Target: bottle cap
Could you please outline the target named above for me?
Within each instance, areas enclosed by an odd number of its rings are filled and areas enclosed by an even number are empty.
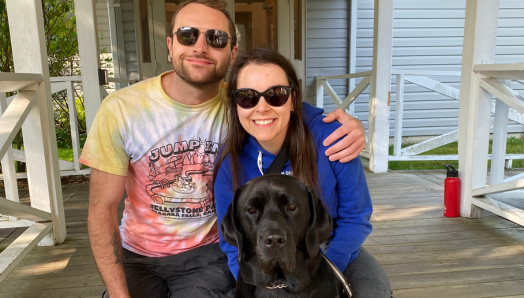
[[[453,166],[448,164],[444,164],[444,165],[447,169],[447,177],[452,177],[450,178],[458,177],[459,175],[458,170],[456,170]]]

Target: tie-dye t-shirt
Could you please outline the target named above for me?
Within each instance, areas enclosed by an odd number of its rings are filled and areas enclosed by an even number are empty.
[[[212,177],[218,146],[225,134],[223,127],[225,98],[225,83],[223,83],[217,96],[202,104],[189,106],[175,102],[161,88],[161,77],[166,74],[138,83],[110,95],[103,101],[90,131],[80,159],[81,163],[105,172],[117,175],[127,176],[126,185],[127,196],[120,229],[124,248],[139,254],[152,257],[158,257],[172,255],[203,245],[219,241],[214,204],[212,197]]]

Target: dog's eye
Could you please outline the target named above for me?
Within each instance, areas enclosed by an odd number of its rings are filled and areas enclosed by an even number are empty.
[[[248,213],[252,214],[256,213],[256,209],[252,207],[251,207],[247,209]]]
[[[292,211],[294,211],[296,209],[296,205],[292,204],[288,204],[287,206],[287,210]]]

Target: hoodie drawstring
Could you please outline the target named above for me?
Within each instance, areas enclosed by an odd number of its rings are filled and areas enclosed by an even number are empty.
[[[258,151],[259,153],[257,162],[259,170],[262,175],[264,175],[263,169],[262,166],[262,151]]]

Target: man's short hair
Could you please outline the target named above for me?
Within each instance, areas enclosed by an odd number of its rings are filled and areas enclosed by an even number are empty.
[[[237,32],[236,27],[234,23],[226,9],[227,5],[226,1],[218,0],[187,0],[180,3],[175,13],[172,18],[171,23],[170,37],[173,37],[174,31],[175,20],[178,13],[182,8],[188,5],[193,3],[202,4],[211,8],[221,11],[226,17],[229,23],[229,27],[231,42],[231,48],[237,45]],[[214,27],[210,29],[215,29]]]

